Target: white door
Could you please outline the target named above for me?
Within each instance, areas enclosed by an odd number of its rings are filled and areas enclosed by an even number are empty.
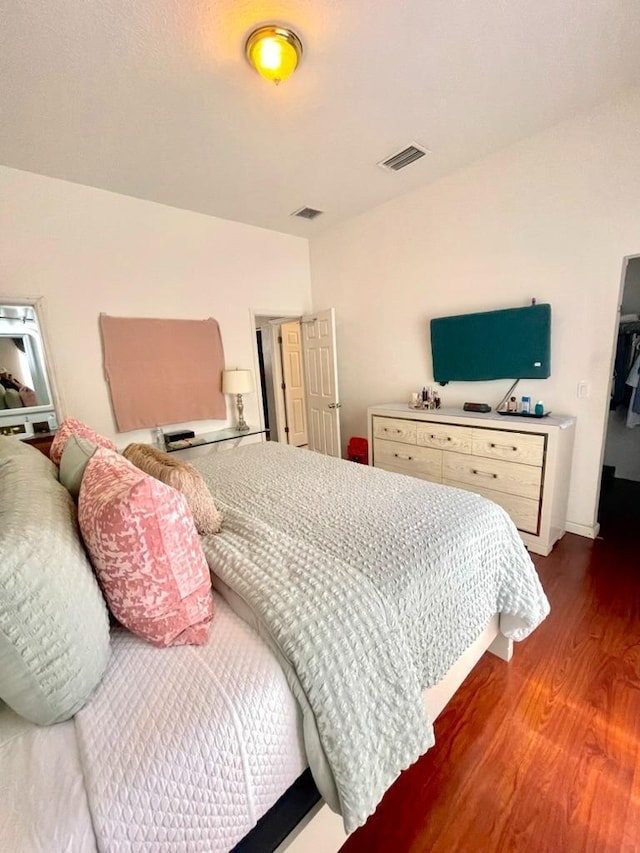
[[[288,433],[288,443],[298,447],[307,445],[307,429],[305,399],[305,387],[302,354],[301,325],[300,321],[294,321],[281,324],[280,330],[282,353],[283,386]]]
[[[310,449],[328,455],[341,457],[339,410],[340,406],[338,393],[335,320],[334,309],[328,309],[302,318],[303,340],[303,356],[306,382],[308,445]]]

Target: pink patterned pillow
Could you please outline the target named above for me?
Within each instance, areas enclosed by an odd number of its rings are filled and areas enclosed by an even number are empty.
[[[58,429],[51,445],[50,452],[50,459],[57,465],[59,465],[66,442],[72,434],[78,435],[101,447],[116,451],[116,446],[112,441],[94,431],[88,426],[79,420],[74,418],[68,417],[62,423]]]
[[[158,646],[206,643],[213,611],[210,574],[186,500],[182,494],[136,468],[121,455],[99,447],[87,465],[80,489],[78,515],[81,532],[108,604],[115,617],[131,631]]]

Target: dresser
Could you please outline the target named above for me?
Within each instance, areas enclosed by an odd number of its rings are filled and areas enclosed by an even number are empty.
[[[550,415],[541,419],[499,415],[495,413],[469,413],[454,408],[432,411],[411,409],[405,404],[383,404],[368,409],[370,464],[376,467],[475,492],[499,504],[510,514],[528,549],[546,556],[566,530],[566,513],[575,427],[575,418]]]

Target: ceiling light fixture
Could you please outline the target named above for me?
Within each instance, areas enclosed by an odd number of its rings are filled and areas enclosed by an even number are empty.
[[[302,56],[303,50],[302,44],[299,38],[292,30],[274,25],[264,25],[253,31],[248,37],[245,48],[247,59],[260,75],[278,85],[282,80],[286,80],[295,70]]]

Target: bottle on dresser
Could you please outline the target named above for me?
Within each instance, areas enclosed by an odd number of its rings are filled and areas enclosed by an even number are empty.
[[[154,431],[155,444],[158,449],[162,451],[166,451],[166,445],[165,438],[162,427],[157,426]]]

